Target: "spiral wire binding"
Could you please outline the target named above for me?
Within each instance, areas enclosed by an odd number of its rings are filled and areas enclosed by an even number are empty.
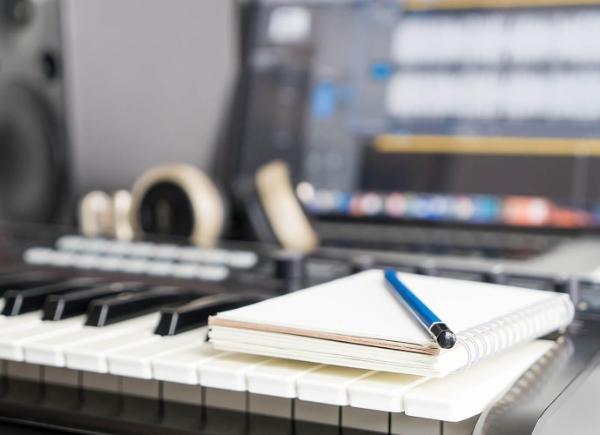
[[[557,324],[566,323],[574,317],[574,307],[567,298],[554,298],[542,304],[536,303],[509,315],[496,318],[491,321],[478,325],[458,334],[458,342],[462,344],[467,353],[467,363],[463,369],[467,368],[481,359],[498,352],[520,342],[536,338],[544,335],[555,329]]]

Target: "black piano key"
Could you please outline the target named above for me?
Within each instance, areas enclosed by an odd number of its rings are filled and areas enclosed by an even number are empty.
[[[187,302],[204,295],[198,292],[194,292],[178,287],[159,287],[139,293],[122,294],[115,297],[105,298],[93,301],[88,306],[86,325],[99,327],[105,326],[136,317],[152,312],[169,305]]]
[[[67,293],[90,288],[102,282],[96,278],[76,278],[53,284],[22,290],[10,290],[5,293],[5,305],[3,309],[2,314],[6,316],[14,316],[38,310],[42,308],[45,300],[48,296]]]
[[[120,283],[113,283],[105,285],[101,285],[88,289],[62,295],[53,295],[48,297],[44,303],[42,320],[57,321],[83,314],[86,312],[89,305],[92,301],[128,292],[137,292],[146,289],[148,285],[137,282],[122,282]]]
[[[55,275],[37,272],[25,272],[21,273],[13,273],[0,276],[0,296],[4,295],[9,290],[21,290],[54,284],[59,282],[65,279]]]
[[[202,297],[179,307],[170,307],[162,309],[160,319],[154,333],[163,336],[172,336],[207,324],[209,316],[213,315],[219,312],[237,308],[257,302],[264,299],[263,297],[249,295],[233,294],[220,294]]]

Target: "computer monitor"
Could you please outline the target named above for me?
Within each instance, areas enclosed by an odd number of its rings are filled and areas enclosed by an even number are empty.
[[[537,227],[563,229],[590,229],[600,227],[600,44],[600,2],[513,0],[303,1],[263,0],[253,9],[245,68],[246,99],[238,171],[251,174],[260,164],[277,157],[292,165],[299,197],[316,218],[520,227]]]

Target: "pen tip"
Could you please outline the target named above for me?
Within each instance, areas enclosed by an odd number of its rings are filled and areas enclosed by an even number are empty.
[[[444,349],[448,349],[452,348],[455,344],[456,342],[456,338],[455,334],[450,331],[442,331],[437,337],[437,341],[440,347]]]

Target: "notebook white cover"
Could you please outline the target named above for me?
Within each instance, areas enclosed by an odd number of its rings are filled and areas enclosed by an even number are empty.
[[[399,273],[399,278],[457,334],[458,344],[451,350],[442,350],[390,289],[381,270],[371,270],[249,306],[221,313],[210,319],[210,339],[218,349],[251,353],[329,364],[430,376],[442,376],[515,344],[541,336],[569,324],[573,317],[574,309],[568,295],[499,285]]]

